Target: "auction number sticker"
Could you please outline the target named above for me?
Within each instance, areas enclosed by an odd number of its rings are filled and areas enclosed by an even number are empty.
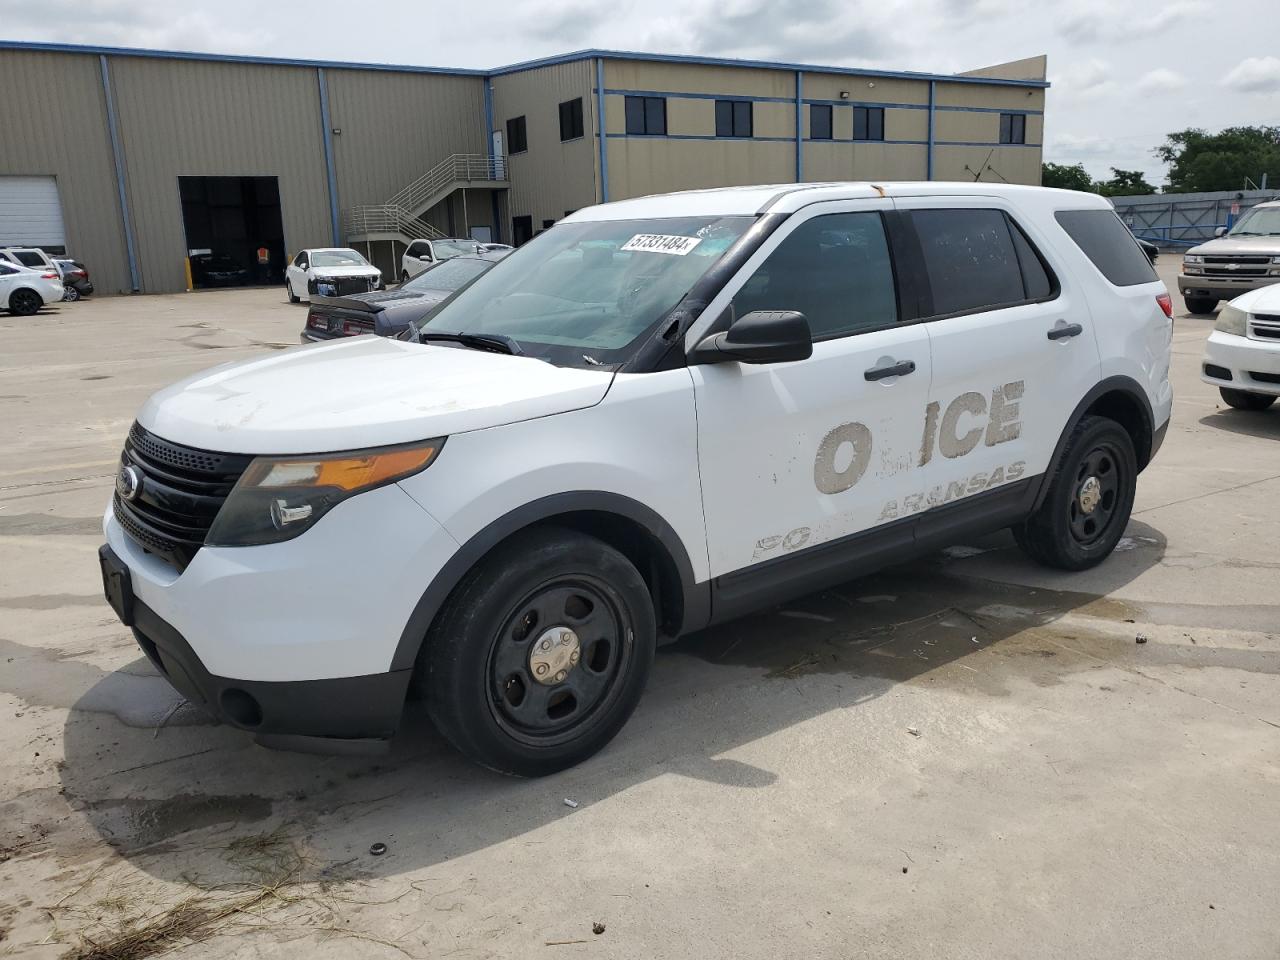
[[[686,255],[691,251],[701,242],[701,238],[673,235],[640,234],[634,236],[621,247],[621,251],[652,252],[680,256]]]

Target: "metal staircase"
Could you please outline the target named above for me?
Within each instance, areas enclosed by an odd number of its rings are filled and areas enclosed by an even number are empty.
[[[423,219],[426,212],[452,195],[455,191],[468,189],[497,190],[509,188],[505,158],[468,154],[455,154],[446,158],[381,204],[356,206],[346,209],[343,216],[343,230],[348,243],[382,240],[397,240],[405,244],[418,238],[433,239],[444,237],[444,233]]]

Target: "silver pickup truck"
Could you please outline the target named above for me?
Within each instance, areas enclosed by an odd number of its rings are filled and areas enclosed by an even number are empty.
[[[1190,314],[1211,314],[1220,300],[1229,300],[1251,290],[1280,282],[1280,199],[1255,205],[1228,230],[1220,232],[1217,238],[1190,249],[1184,256],[1182,271],[1178,279],[1179,290]]]

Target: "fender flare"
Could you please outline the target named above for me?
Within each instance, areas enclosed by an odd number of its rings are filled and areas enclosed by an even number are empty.
[[[710,583],[697,584],[686,547],[669,523],[650,507],[623,495],[600,491],[572,491],[547,496],[520,506],[493,521],[461,545],[429,583],[414,608],[402,632],[389,670],[412,669],[431,625],[451,593],[468,571],[499,543],[519,530],[560,515],[586,511],[616,515],[632,521],[644,528],[666,551],[675,565],[684,593],[684,614],[681,632],[703,627],[710,617]]]
[[[1038,509],[1047,495],[1052,479],[1072,433],[1089,408],[1102,396],[1115,392],[1123,393],[1136,402],[1144,421],[1146,441],[1145,449],[1140,447],[1135,450],[1140,463],[1145,465],[1153,454],[1156,432],[1153,409],[1149,397],[1137,380],[1125,375],[1114,375],[1096,383],[1076,406],[1068,420],[1055,447],[1034,502],[1033,510]]]

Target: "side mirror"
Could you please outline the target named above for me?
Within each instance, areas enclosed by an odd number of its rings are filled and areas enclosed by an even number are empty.
[[[752,311],[734,322],[728,331],[711,335],[696,345],[689,355],[691,361],[698,363],[738,362],[758,364],[797,361],[809,358],[812,354],[812,341],[810,328],[804,315],[796,311]]]
[[[1227,227],[1220,226],[1215,229],[1214,234],[1215,238],[1222,237],[1227,231]]]

